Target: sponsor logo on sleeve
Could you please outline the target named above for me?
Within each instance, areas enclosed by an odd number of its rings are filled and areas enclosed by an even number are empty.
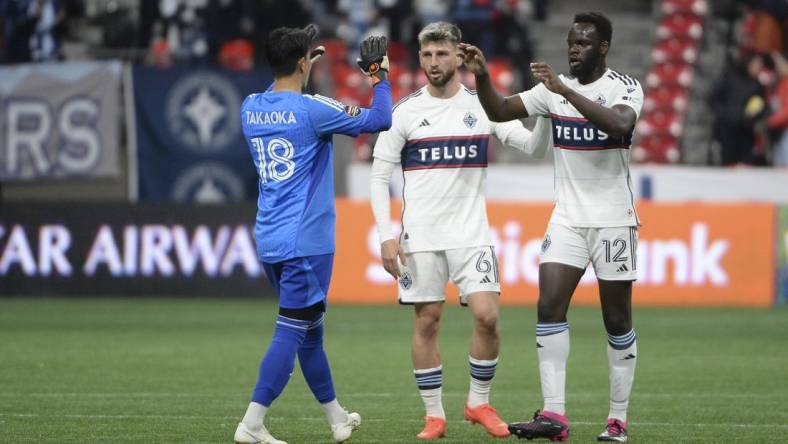
[[[360,115],[361,114],[361,110],[358,106],[352,105],[345,105],[344,108],[346,114],[351,117],[356,117]]]

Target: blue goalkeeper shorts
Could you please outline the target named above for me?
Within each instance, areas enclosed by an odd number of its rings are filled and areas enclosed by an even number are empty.
[[[309,256],[290,259],[275,263],[263,263],[264,269],[269,280],[276,290],[279,297],[279,304],[280,308],[297,309],[307,308],[321,302],[325,302],[332,272],[334,253],[322,255]]]

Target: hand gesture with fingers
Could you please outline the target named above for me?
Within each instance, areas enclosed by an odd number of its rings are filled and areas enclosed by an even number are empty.
[[[550,65],[543,62],[536,62],[530,64],[531,71],[534,78],[538,81],[542,82],[551,92],[563,95],[569,90],[558,77]]]
[[[400,276],[400,270],[398,260],[404,265],[406,264],[405,254],[401,251],[398,239],[391,239],[384,241],[381,245],[381,258],[383,262],[384,269],[396,279]]]
[[[465,66],[475,75],[483,75],[487,74],[486,60],[483,53],[478,47],[465,43],[460,43],[458,47],[463,57]]]
[[[364,74],[370,77],[374,85],[381,81],[388,79],[389,61],[387,55],[387,50],[388,42],[386,37],[382,36],[372,36],[362,41],[360,48],[360,55],[356,60],[358,65]]]

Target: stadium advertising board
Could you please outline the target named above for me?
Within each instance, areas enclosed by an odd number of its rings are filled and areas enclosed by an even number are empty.
[[[775,288],[774,240],[775,227],[774,207],[766,204],[643,204],[638,207],[643,224],[637,254],[639,278],[634,291],[634,302],[639,305],[690,306],[772,306]],[[337,252],[330,298],[334,302],[397,303],[395,282],[384,270],[380,262],[378,238],[368,201],[339,201],[338,205]],[[544,233],[552,208],[549,204],[490,203],[488,207],[502,284],[502,302],[506,304],[534,304],[537,296],[538,259]],[[574,303],[598,305],[598,294],[593,273],[590,266],[573,299]],[[396,207],[392,213],[392,219],[398,222],[400,208]]]
[[[274,296],[257,257],[252,231],[256,208],[252,205],[195,206],[179,205],[119,205],[98,204],[28,205],[0,205],[0,296],[29,295],[66,296],[188,296],[247,297]]]
[[[66,178],[112,177],[119,174],[118,154],[119,148],[119,101],[121,64],[117,62],[66,62],[54,64],[28,64],[0,68],[0,113],[3,117],[3,123],[0,127],[0,180],[7,181]]]
[[[232,74],[216,69],[173,68],[164,70],[136,65],[133,70],[133,80],[136,125],[133,130],[137,134],[139,198],[144,200],[167,201],[182,201],[208,203],[233,202],[256,198],[257,192],[257,178],[246,144],[243,139],[239,111],[242,102],[249,93],[264,91],[272,79],[269,73],[258,70]]]
[[[782,304],[788,303],[788,207],[781,207],[779,211],[779,222],[776,243],[777,241],[778,261],[778,286],[777,290],[778,294],[777,301]]]

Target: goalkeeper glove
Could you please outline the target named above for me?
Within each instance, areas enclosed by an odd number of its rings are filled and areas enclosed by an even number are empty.
[[[374,85],[383,80],[386,80],[388,75],[389,63],[387,55],[387,38],[382,36],[377,37],[373,36],[366,39],[361,43],[360,52],[360,56],[357,60],[357,63],[366,76],[370,76]]]
[[[310,39],[310,43],[314,43],[317,39],[317,36],[319,32],[319,28],[314,24],[309,24],[302,30],[307,34]],[[326,51],[324,46],[320,45],[312,49],[309,54],[309,59],[310,57],[312,63],[316,62]]]

